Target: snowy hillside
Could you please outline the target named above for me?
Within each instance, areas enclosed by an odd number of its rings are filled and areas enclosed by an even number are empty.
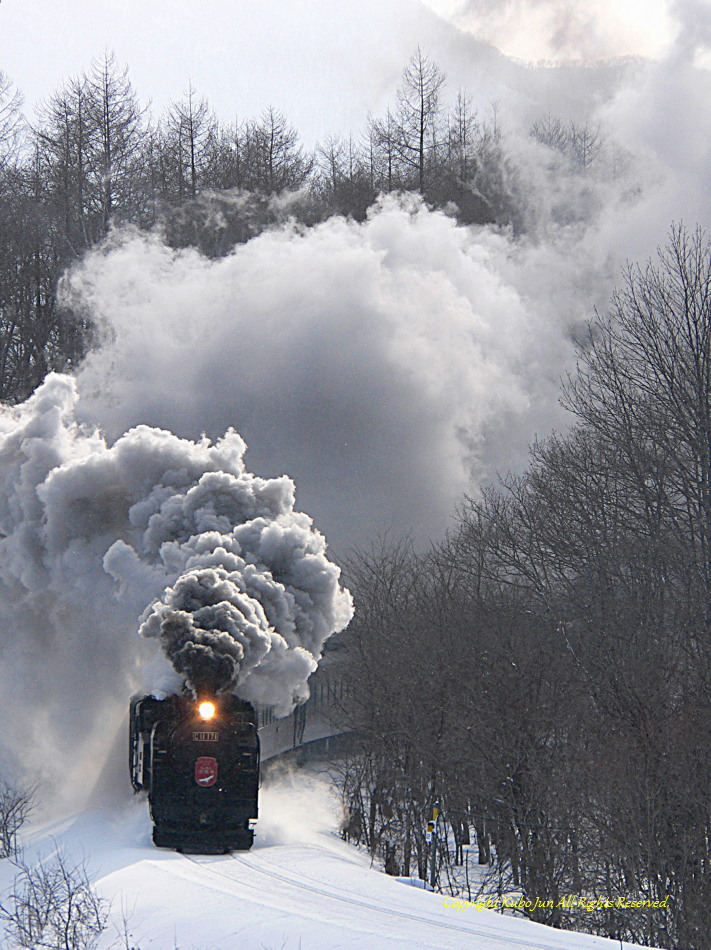
[[[111,922],[102,939],[100,948],[129,947],[133,950],[263,950],[374,950],[399,947],[415,950],[476,948],[480,950],[584,950],[620,948],[619,942],[564,932],[467,906],[462,912],[445,904],[445,897],[407,886],[371,868],[367,856],[341,841],[337,834],[339,810],[324,780],[298,772],[269,783],[263,788],[258,839],[251,852],[222,856],[181,855],[156,849],[151,842],[147,803],[141,797],[114,803],[110,808],[90,810],[26,836],[26,859],[31,862],[62,846],[73,860],[86,860],[100,895],[112,901]],[[12,868],[1,861],[3,888],[9,883]]]

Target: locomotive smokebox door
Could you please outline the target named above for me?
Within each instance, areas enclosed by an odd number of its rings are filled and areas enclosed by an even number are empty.
[[[202,756],[198,758],[195,763],[195,780],[198,785],[202,787],[210,787],[216,783],[218,771],[218,765],[217,760],[213,757]]]

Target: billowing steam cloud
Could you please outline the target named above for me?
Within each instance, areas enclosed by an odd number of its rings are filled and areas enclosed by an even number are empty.
[[[247,484],[224,472],[204,474],[195,487],[162,503],[158,530],[184,534],[186,525],[192,533],[187,542],[163,541],[160,550],[161,558],[169,571],[181,570],[179,578],[149,610],[139,632],[146,637],[159,637],[170,660],[196,694],[238,688],[241,696],[288,712],[296,699],[307,697],[306,679],[314,671],[326,638],[346,625],[351,616],[350,599],[338,586],[339,569],[325,558],[325,539],[313,529],[310,517],[293,511],[293,487],[288,479],[272,480],[255,488],[252,475]],[[264,494],[271,491],[272,514],[251,517],[229,529],[229,522],[244,517],[244,495]],[[116,548],[108,553],[104,563],[111,572],[116,566]],[[127,554],[123,544],[117,544],[119,560]]]
[[[443,212],[431,212],[419,201],[394,197],[384,201],[364,224],[334,218],[305,232],[289,226],[260,235],[221,260],[208,260],[194,251],[173,251],[151,235],[117,234],[110,250],[90,255],[65,283],[65,291],[92,313],[106,330],[107,344],[91,356],[78,377],[82,418],[99,422],[111,438],[142,421],[194,438],[204,431],[214,438],[233,423],[251,446],[251,464],[256,472],[286,471],[297,480],[301,501],[340,552],[384,529],[415,530],[422,539],[442,533],[462,492],[493,470],[525,457],[527,442],[543,417],[546,428],[555,410],[559,374],[572,352],[568,329],[585,317],[591,291],[599,285],[596,255],[572,250],[575,269],[542,246],[519,257],[507,234],[461,227]]]
[[[245,471],[245,443],[233,430],[212,444],[206,437],[195,443],[144,425],[133,429],[108,446],[99,432],[75,423],[77,393],[74,379],[52,374],[24,405],[0,410],[0,684],[4,708],[16,712],[2,727],[3,761],[18,768],[88,775],[95,773],[95,757],[125,710],[127,698],[134,688],[180,689],[185,679],[193,689],[235,689],[241,696],[288,711],[296,699],[307,695],[306,679],[314,669],[327,636],[345,626],[351,615],[350,596],[338,585],[339,569],[325,557],[325,542],[307,515],[294,510],[294,485],[286,476],[264,480]],[[135,632],[143,612],[142,634],[160,639],[175,669],[153,651],[142,649]]]

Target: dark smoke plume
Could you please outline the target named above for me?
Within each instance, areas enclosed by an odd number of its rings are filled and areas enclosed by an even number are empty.
[[[313,530],[309,517],[287,509],[275,518],[256,517],[236,526],[228,533],[211,530],[192,536],[173,550],[179,552],[184,572],[147,611],[139,632],[146,637],[159,637],[167,656],[195,694],[238,688],[241,696],[288,710],[294,702],[308,695],[305,684],[330,633],[343,627],[350,614],[349,598],[338,586],[339,569],[325,558],[325,543],[321,535]]]

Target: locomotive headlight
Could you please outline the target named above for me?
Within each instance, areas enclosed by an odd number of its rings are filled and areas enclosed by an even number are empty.
[[[199,704],[198,708],[198,712],[201,718],[206,721],[211,719],[215,716],[216,710],[215,704],[209,701],[204,701]]]

